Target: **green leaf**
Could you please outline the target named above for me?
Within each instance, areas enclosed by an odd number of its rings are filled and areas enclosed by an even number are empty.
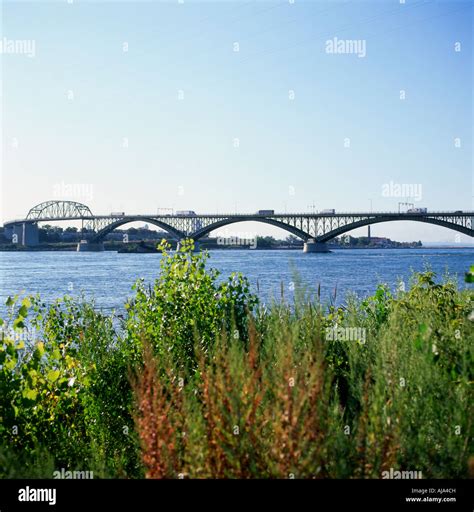
[[[15,367],[17,363],[17,360],[15,359],[11,359],[4,363],[4,367],[8,370],[13,370]]]
[[[417,350],[422,350],[423,346],[423,342],[420,336],[417,336],[414,341],[414,345]]]
[[[31,381],[36,381],[37,375],[37,371],[35,369],[31,369],[27,372],[28,374],[28,376],[33,380]]]
[[[23,321],[23,317],[17,317],[13,323],[13,328],[16,329],[22,329],[26,326],[25,325]]]
[[[425,334],[427,331],[427,325],[423,323],[419,325],[419,331],[421,334]]]
[[[31,306],[31,301],[29,297],[25,297],[22,301],[22,306],[26,307],[28,310]]]
[[[40,358],[44,355],[45,351],[44,343],[42,342],[38,342],[36,346],[36,348],[35,355]]]
[[[13,305],[14,304],[14,300],[9,296],[5,304],[6,304],[7,307],[9,307]]]
[[[27,388],[23,390],[22,394],[23,398],[25,398],[29,400],[35,401],[37,397],[38,393],[36,390]]]
[[[47,375],[47,379],[51,382],[55,382],[58,378],[60,374],[60,371],[58,370],[50,370]]]

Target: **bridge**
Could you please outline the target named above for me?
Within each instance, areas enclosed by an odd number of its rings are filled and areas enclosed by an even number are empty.
[[[42,203],[32,207],[25,218],[9,221],[4,224],[5,234],[14,243],[25,246],[33,246],[38,244],[38,223],[65,221],[81,221],[86,239],[79,244],[78,250],[103,251],[103,242],[106,236],[114,230],[126,224],[139,221],[154,225],[165,231],[176,240],[192,239],[196,242],[218,228],[241,222],[255,221],[280,228],[304,240],[304,252],[328,252],[326,242],[354,229],[383,222],[402,221],[421,222],[441,226],[474,237],[474,211],[433,211],[413,210],[405,212],[388,212],[338,213],[331,211],[315,213],[276,213],[271,210],[262,210],[258,213],[238,214],[197,214],[193,212],[179,212],[172,214],[128,214],[118,212],[107,215],[94,215],[88,206],[78,202],[53,200]]]

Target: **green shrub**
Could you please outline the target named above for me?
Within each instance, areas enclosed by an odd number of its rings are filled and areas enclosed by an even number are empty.
[[[258,302],[257,297],[251,293],[247,279],[239,274],[232,274],[226,282],[218,282],[219,272],[214,269],[207,270],[205,266],[208,257],[207,253],[193,253],[193,243],[188,241],[182,244],[180,250],[171,256],[167,251],[170,247],[163,243],[161,247],[163,254],[160,273],[153,286],[146,286],[141,280],[135,284],[136,296],[127,305],[127,316],[126,325],[127,341],[135,350],[134,356],[137,363],[141,361],[141,348],[144,338],[150,343],[155,354],[159,356],[170,352],[177,366],[190,371],[196,370],[195,341],[206,351],[212,346],[216,337],[223,330],[245,343],[247,339],[247,318],[254,310]]]
[[[72,338],[68,336],[62,337],[58,335],[36,339],[34,330],[25,329],[26,318],[33,303],[37,314],[31,325],[37,327],[40,316],[39,309],[33,298],[25,298],[14,315],[16,299],[9,299],[7,304],[13,311],[8,321],[3,323],[3,329],[0,347],[0,391],[2,398],[0,402],[0,432],[2,444],[15,453],[21,453],[24,458],[39,447],[54,454],[59,464],[67,465],[84,456],[82,441],[85,429],[83,411],[80,400],[80,395],[87,381],[77,358],[77,349]]]

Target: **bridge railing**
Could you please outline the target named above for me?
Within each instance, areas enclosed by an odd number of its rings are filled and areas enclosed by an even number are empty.
[[[375,215],[445,215],[453,215],[470,216],[474,215],[474,211],[464,211],[439,211],[417,212],[380,211],[374,211],[370,212],[364,211],[353,211],[347,212],[341,211],[337,211],[333,213],[321,212],[276,212],[272,214],[259,214],[254,212],[232,213],[208,213],[202,214],[196,213],[196,216],[184,216],[173,214],[159,214],[139,215],[143,217],[160,217],[183,218],[206,217],[240,217],[244,216],[253,217],[263,217],[306,216],[355,216],[362,215],[366,216]],[[126,215],[123,217],[132,217],[135,215]]]
[[[122,216],[112,215],[99,215],[76,217],[69,217],[65,218],[59,217],[55,217],[40,219],[34,219],[28,218],[8,220],[4,222],[4,226],[26,222],[30,223],[39,222],[52,222],[56,220],[70,220],[74,221],[85,220],[106,219],[129,218],[170,218],[189,219],[203,217],[209,218],[222,217],[260,217],[264,218],[279,217],[290,217],[294,216],[307,217],[359,216],[384,215],[408,215],[431,216],[449,215],[450,216],[474,216],[474,211],[470,210],[465,210],[459,211],[438,211],[416,212],[380,211],[355,211],[347,212],[337,211],[333,213],[317,212],[276,212],[272,214],[259,214],[254,212],[240,213],[210,213],[200,214],[198,213],[194,216],[187,216],[172,214],[126,214]]]

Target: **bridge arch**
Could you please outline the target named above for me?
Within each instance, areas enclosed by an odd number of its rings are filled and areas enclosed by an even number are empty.
[[[240,217],[237,219],[231,218],[223,219],[205,227],[200,229],[188,236],[196,241],[217,229],[228,225],[243,222],[259,222],[271,225],[282,229],[304,240],[305,241],[311,238],[311,235],[298,228],[271,218],[250,216],[248,217]]]
[[[126,224],[141,221],[151,224],[155,225],[159,227],[167,232],[175,238],[179,240],[187,237],[184,233],[161,221],[152,218],[148,218],[140,216],[135,218],[133,217],[128,217],[114,222],[104,228],[95,234],[91,239],[91,243],[98,243],[104,240],[107,235],[116,229]]]
[[[427,217],[410,216],[400,217],[379,217],[360,220],[333,230],[318,237],[316,237],[316,241],[321,242],[326,242],[349,231],[366,226],[385,222],[400,221],[409,221],[422,222],[445,227],[449,229],[454,230],[467,235],[473,237],[474,233],[473,229],[450,222],[439,219]]]
[[[54,218],[63,219],[75,218],[79,219],[87,217],[92,217],[93,215],[90,209],[87,205],[78,202],[72,201],[51,200],[39,204],[30,209],[25,220],[56,219]]]

